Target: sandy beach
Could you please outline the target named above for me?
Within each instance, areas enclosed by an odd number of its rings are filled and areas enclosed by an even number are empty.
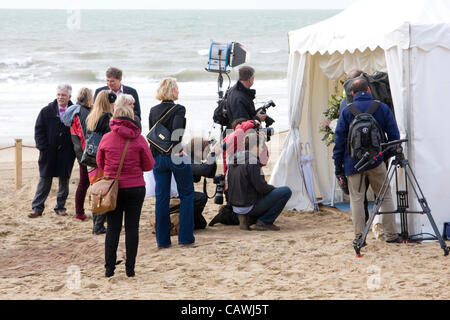
[[[74,196],[78,180],[78,164],[74,166],[67,205],[69,216],[64,217],[56,216],[53,211],[56,199],[57,178],[54,182],[43,217],[31,220],[27,217],[38,180],[37,151],[24,148],[23,165],[23,186],[19,191],[14,191],[14,149],[0,152],[0,176],[2,180],[0,194],[0,299],[173,299],[177,300],[242,299],[282,300],[295,299],[450,299],[449,280],[450,265],[437,242],[417,244],[388,244],[378,240],[370,233],[367,240],[368,246],[362,249],[363,258],[357,259],[352,248],[353,230],[350,214],[325,207],[319,212],[284,211],[277,221],[282,230],[278,232],[241,231],[237,226],[217,225],[195,232],[196,242],[192,247],[182,247],[177,244],[177,237],[172,237],[172,248],[158,250],[149,218],[154,214],[154,199],[145,199],[140,226],[140,239],[135,278],[126,278],[124,262],[117,266],[115,277],[104,278],[104,235],[92,235],[92,215],[84,222],[74,219]],[[215,216],[219,208],[210,200],[203,214],[208,222]],[[118,253],[119,260],[124,254],[124,232],[122,232]],[[279,150],[272,150],[272,157],[278,157]],[[213,193],[214,185],[209,182],[209,192]],[[195,188],[201,192],[202,186],[200,182]]]

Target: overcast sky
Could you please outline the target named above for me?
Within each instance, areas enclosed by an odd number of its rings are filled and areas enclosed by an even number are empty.
[[[37,0],[13,0],[15,1],[0,0],[0,8],[18,8],[65,9],[79,8],[82,9],[343,9],[359,0],[168,0],[164,1],[158,0],[128,0],[124,1],[100,0]]]

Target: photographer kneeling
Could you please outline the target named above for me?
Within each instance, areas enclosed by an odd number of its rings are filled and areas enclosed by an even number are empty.
[[[192,138],[188,146],[185,147],[185,152],[190,156],[194,184],[201,181],[201,177],[210,178],[214,178],[217,169],[215,147],[214,145],[210,153],[204,154],[209,151],[208,145],[210,145],[209,141],[205,140],[202,138]],[[203,229],[206,227],[207,223],[202,214],[209,197],[203,192],[194,191],[194,229]],[[206,158],[205,163],[203,160]]]
[[[249,230],[251,225],[255,224],[254,230],[272,230],[277,231],[281,229],[273,223],[284,208],[290,198],[292,193],[289,187],[281,187],[277,188],[268,184],[265,180],[262,170],[262,166],[266,164],[268,159],[267,147],[265,143],[265,136],[261,133],[251,132],[245,136],[244,143],[245,146],[244,151],[236,153],[233,163],[228,163],[227,183],[228,199],[233,208],[233,212],[238,215],[240,225],[240,229]]]

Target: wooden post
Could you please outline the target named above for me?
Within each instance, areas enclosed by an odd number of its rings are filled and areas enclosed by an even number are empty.
[[[15,189],[17,190],[21,188],[22,184],[22,139],[15,139]]]

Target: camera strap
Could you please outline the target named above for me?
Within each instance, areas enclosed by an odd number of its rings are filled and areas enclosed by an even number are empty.
[[[206,177],[204,177],[203,188],[203,193],[208,197],[206,198],[211,199],[215,197],[215,193],[214,195],[210,197],[207,192],[207,182]]]

